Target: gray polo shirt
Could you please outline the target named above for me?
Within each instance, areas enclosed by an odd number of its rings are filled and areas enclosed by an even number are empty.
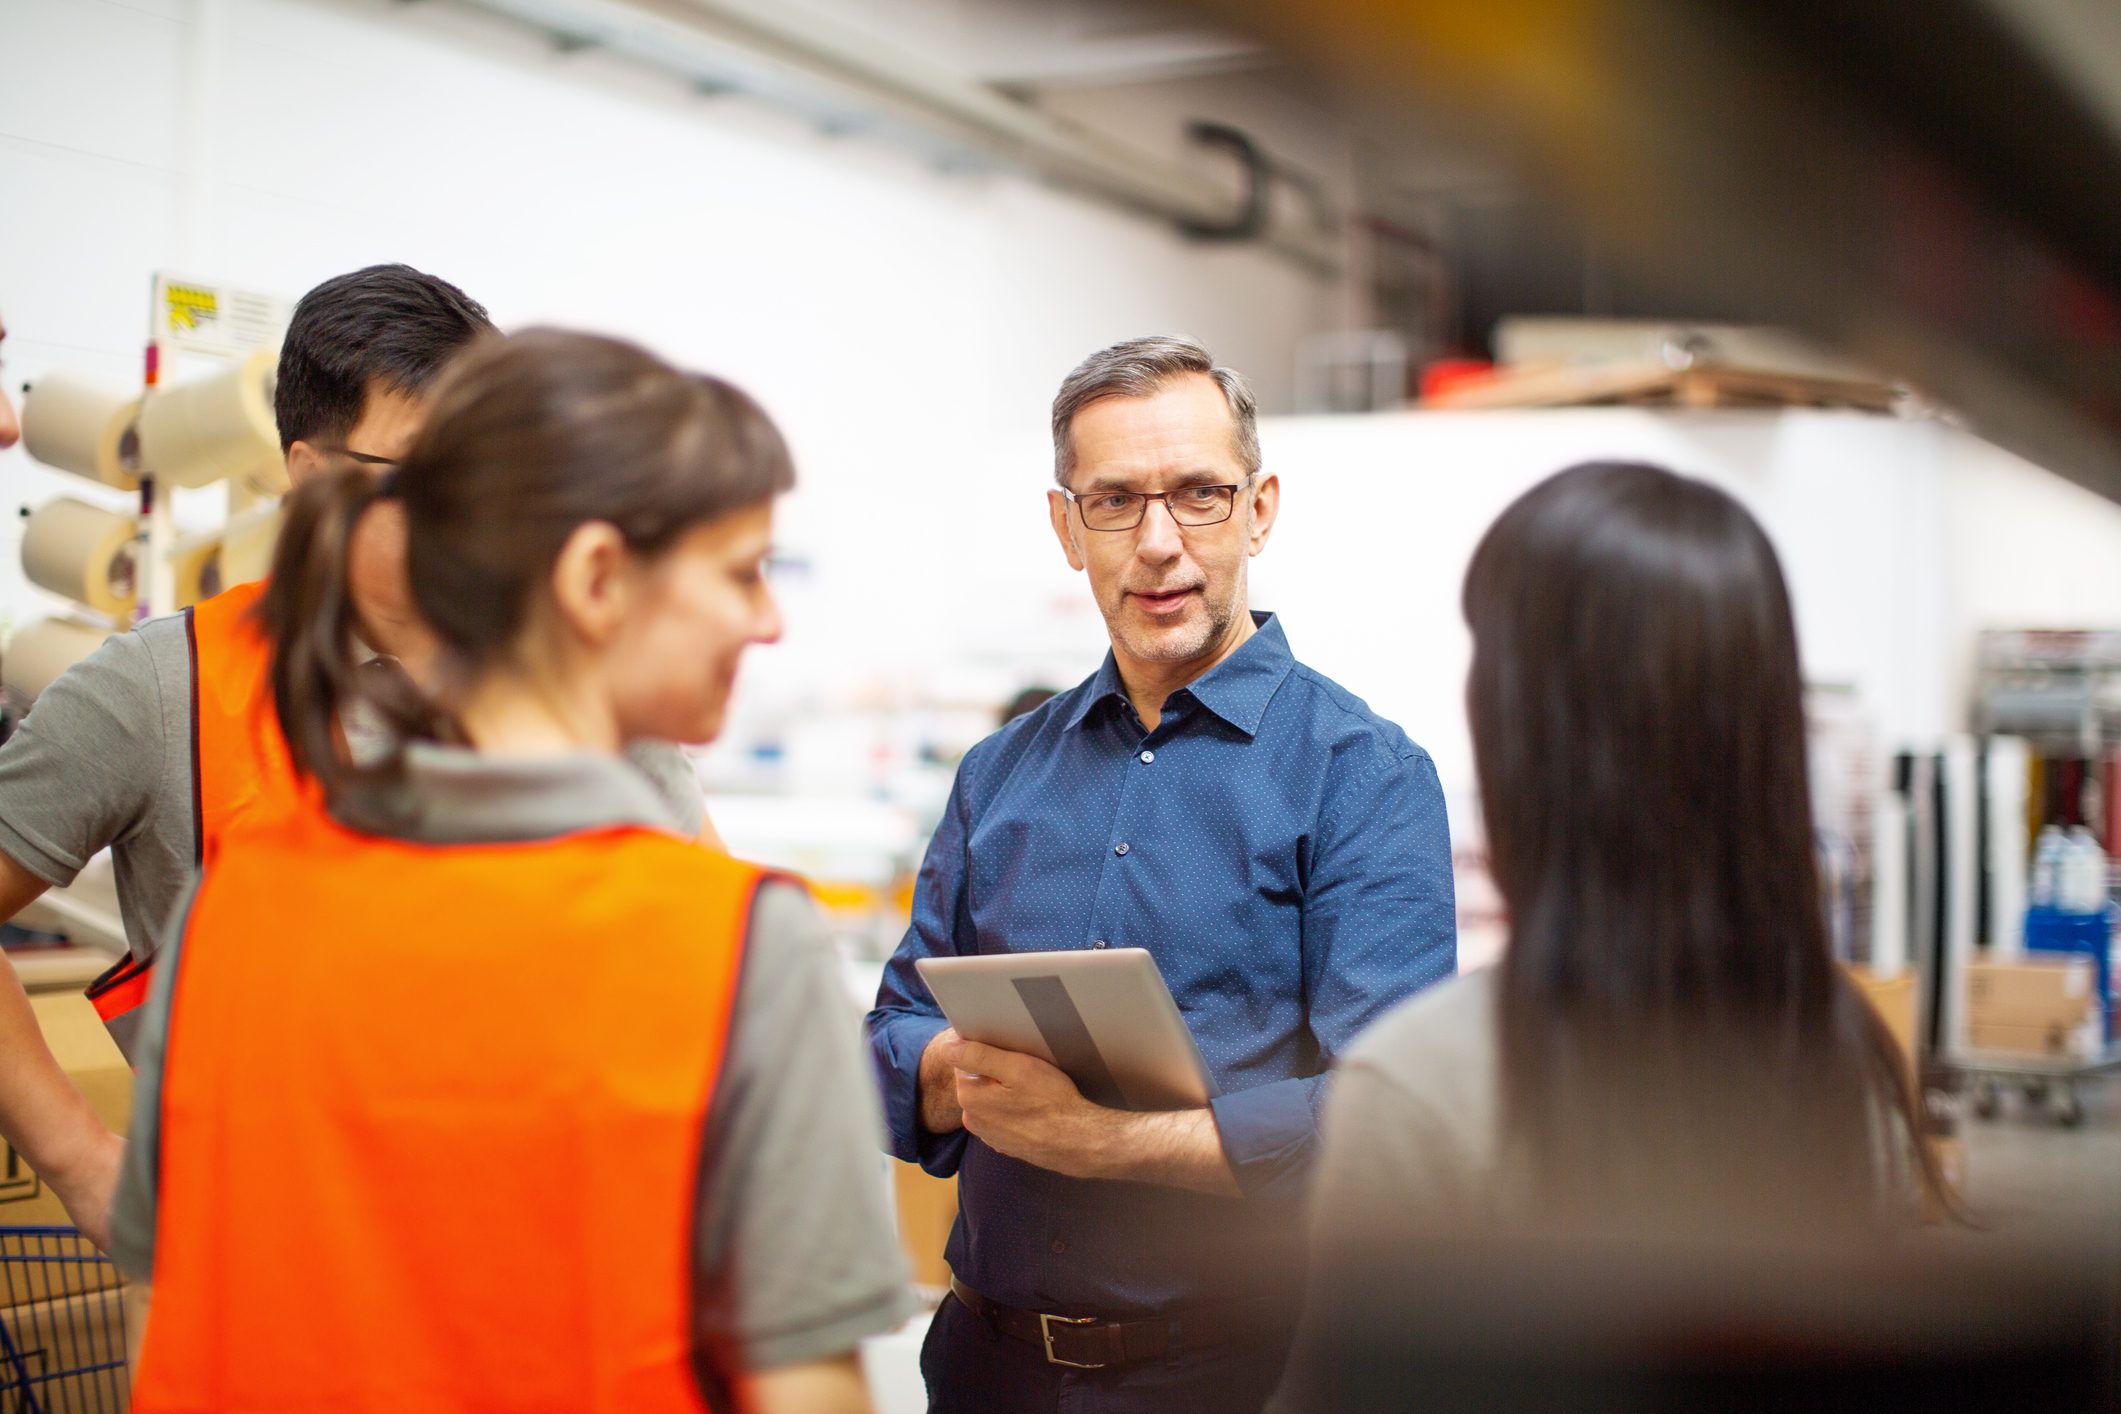
[[[0,851],[52,887],[68,886],[97,852],[110,847],[124,930],[132,955],[145,960],[197,867],[192,744],[192,666],[184,617],[172,614],[112,637],[46,689],[0,754]],[[664,798],[687,834],[697,834],[704,817],[703,796],[691,766],[674,746],[642,742],[628,756]]]
[[[822,919],[802,888],[769,883],[754,906],[735,1003],[733,1030],[705,1123],[701,1148],[706,1169],[695,1235],[697,1328],[707,1351],[732,1350],[743,1369],[769,1369],[847,1353],[864,1337],[893,1329],[913,1311],[905,1264],[894,1236],[878,1159],[882,1128],[858,1036],[859,1018],[843,989]],[[672,821],[670,808],[639,772],[611,757],[589,754],[531,760],[498,759],[457,748],[418,743],[409,751],[406,790],[418,809],[389,809],[389,834],[435,844],[539,839],[622,823],[695,833],[699,821]],[[172,920],[143,1017],[132,1125],[112,1217],[112,1253],[126,1270],[142,1278],[152,1275],[159,1152],[160,1085],[174,979],[180,970],[184,912]],[[385,834],[380,816],[365,827]]]

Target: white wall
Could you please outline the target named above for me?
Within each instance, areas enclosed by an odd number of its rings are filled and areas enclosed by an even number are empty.
[[[1951,627],[1947,611],[1942,464],[1951,434],[1940,426],[1837,413],[1669,413],[1602,409],[1511,413],[1420,413],[1368,418],[1297,418],[1271,421],[1263,430],[1263,450],[1284,484],[1282,521],[1254,570],[1254,603],[1282,611],[1295,651],[1403,725],[1437,760],[1457,825],[1471,826],[1474,783],[1462,693],[1471,648],[1459,609],[1463,573],[1478,540],[1498,512],[1538,480],[1573,462],[1606,457],[1650,460],[1713,481],[1746,502],[1775,541],[1793,597],[1808,680],[1853,685],[1885,741],[1933,737],[1953,719],[1943,671]]]
[[[1954,437],[1946,444],[1946,548],[1953,619],[1960,631],[1951,643],[1946,666],[1953,702],[1964,704],[1972,688],[1976,631],[1994,628],[2121,628],[2121,507],[2037,467],[2010,453],[1969,437]]]
[[[1096,346],[1143,331],[1183,329],[1255,375],[1270,406],[1287,398],[1296,341],[1332,317],[1336,295],[1267,254],[1192,246],[1164,228],[1013,177],[948,175],[862,137],[829,138],[743,98],[704,99],[652,71],[592,52],[563,57],[522,27],[447,3],[403,5],[387,0],[5,0],[0,5],[0,306],[7,316],[10,381],[60,366],[135,381],[151,271],[163,267],[292,296],[333,272],[399,258],[459,281],[506,325],[552,320],[637,336],[674,358],[730,375],[763,397],[795,442],[804,486],[787,508],[785,539],[815,562],[787,647],[756,665],[759,682],[813,663],[848,680],[923,674],[967,653],[1005,666],[1095,663],[1098,627],[1045,530],[1045,407],[1066,368]],[[19,449],[0,456],[0,615],[46,602],[19,582],[13,507],[74,488],[33,468]]]
[[[1058,377],[1089,348],[1146,329],[1186,329],[1254,376],[1269,407],[1286,401],[1297,339],[1330,323],[1341,298],[1264,254],[1190,245],[1164,229],[1016,178],[949,176],[861,137],[828,138],[743,99],[705,100],[648,71],[595,53],[560,56],[523,28],[440,0],[0,0],[0,282],[10,381],[59,367],[136,379],[150,272],[163,266],[294,296],[322,277],[377,259],[404,259],[458,279],[507,325],[546,319],[622,331],[754,388],[789,428],[805,481],[786,513],[783,537],[815,567],[789,588],[790,641],[753,664],[739,710],[754,717],[822,692],[883,703],[969,671],[968,699],[1031,671],[1068,681],[1095,665],[1102,627],[1045,528],[1045,407]],[[2121,511],[1946,428],[1837,414],[1741,415],[1584,411],[1275,421],[1266,445],[1286,484],[1286,520],[1258,569],[1259,601],[1286,609],[1298,651],[1377,701],[1467,780],[1458,698],[1465,654],[1456,598],[1465,556],[1492,514],[1539,475],[1591,454],[1647,455],[1726,483],[1759,509],[1787,559],[1812,673],[1857,684],[1888,738],[1928,737],[1960,723],[1972,628],[2022,622],[2121,624]],[[0,467],[0,617],[42,610],[16,570],[14,505],[77,489],[15,451]],[[1147,144],[1174,151],[1180,110],[1230,117],[1237,95],[1218,82],[1131,100]],[[1267,113],[1268,138],[1332,176],[1335,153],[1296,113]],[[1090,90],[1067,99],[1079,117],[1115,117],[1118,97]]]
[[[1283,519],[1253,570],[1254,604],[1282,611],[1295,651],[1406,727],[1436,758],[1457,821],[1472,823],[1473,777],[1462,693],[1470,646],[1458,602],[1471,551],[1497,512],[1538,480],[1573,462],[1600,457],[1644,458],[1720,484],[1752,508],[1776,544],[1792,594],[1807,680],[1852,688],[1885,751],[1966,728],[1975,633],[1992,627],[2121,627],[2121,508],[1946,425],[1831,412],[1738,413],[1586,410],[1270,419],[1261,430],[1266,462],[1283,478]]]

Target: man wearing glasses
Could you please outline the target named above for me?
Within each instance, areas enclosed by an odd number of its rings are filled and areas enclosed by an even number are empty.
[[[1237,1411],[1260,1408],[1276,1384],[1296,1303],[1301,1198],[1331,1063],[1376,1014],[1455,970],[1455,926],[1446,814],[1432,762],[1400,729],[1294,658],[1278,621],[1249,611],[1246,562],[1265,548],[1279,506],[1278,478],[1261,472],[1253,398],[1243,378],[1188,339],[1148,337],[1089,357],[1065,379],[1052,410],[1058,489],[1047,493],[1054,531],[1071,566],[1088,574],[1112,647],[1096,675],[986,739],[965,758],[917,883],[912,926],[887,970],[870,1023],[893,1153],[938,1175],[959,1174],[961,1212],[946,1250],[954,1278],[922,1354],[933,1411]],[[926,955],[1130,946],[1153,953],[1221,1091],[1207,1109],[1139,1114],[1094,1105],[1059,1071],[1032,1057],[963,1042],[947,1026],[912,966]]]
[[[110,846],[129,957],[90,990],[116,1037],[126,1046],[160,932],[213,842],[219,826],[292,787],[265,682],[265,658],[247,612],[262,586],[241,584],[202,604],[115,635],[46,689],[0,755],[0,919],[9,919],[48,888],[69,885],[96,852]],[[299,301],[282,345],[275,392],[276,418],[289,476],[297,484],[344,456],[384,471],[412,444],[425,418],[428,386],[457,352],[493,328],[484,308],[450,283],[403,265],[379,265],[327,280]],[[0,1132],[59,1195],[83,1231],[103,1246],[121,1145],[96,1119],[46,1050],[11,968],[0,972]],[[359,525],[347,558],[349,586],[368,645],[419,672],[430,655],[430,637],[411,607],[403,569],[404,537],[395,507],[385,502]],[[673,805],[674,819],[698,830],[703,809],[697,781],[676,751],[666,747],[642,765]],[[0,447],[14,440],[8,417]]]
[[[129,1038],[129,1001],[142,995],[157,936],[202,859],[208,819],[254,782],[255,773],[230,770],[198,732],[216,698],[241,686],[212,680],[199,661],[220,647],[199,630],[220,599],[114,636],[48,687],[0,754],[0,919],[10,918],[49,888],[68,886],[96,852],[110,846],[129,957],[92,990],[123,1045]],[[424,416],[424,390],[452,354],[492,327],[484,309],[447,282],[397,264],[373,267],[327,281],[301,299],[283,343],[275,391],[276,416],[289,476],[300,482],[339,454],[388,463],[408,447]],[[0,1129],[59,1195],[85,1233],[107,1246],[106,1221],[121,1145],[92,1115],[46,1050],[11,970],[0,984],[0,1049],[11,1061],[0,1075]],[[348,564],[370,640],[386,651],[422,655],[426,636],[412,619],[400,581],[401,538],[379,517],[363,526]],[[232,604],[256,589],[238,585],[220,597]],[[247,689],[265,707],[263,675]]]

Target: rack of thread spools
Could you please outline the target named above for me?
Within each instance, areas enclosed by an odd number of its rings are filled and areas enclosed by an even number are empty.
[[[127,389],[62,370],[39,375],[24,388],[21,404],[23,446],[34,461],[94,485],[22,508],[21,568],[29,583],[71,602],[65,611],[18,626],[0,654],[0,680],[9,710],[18,715],[52,682],[113,634],[144,618],[174,612],[267,571],[286,475],[274,417],[279,302],[248,296],[249,323],[193,338],[214,313],[244,299],[233,292],[158,277],[145,388]],[[173,511],[177,491],[225,486],[225,509],[207,526],[181,528]],[[273,347],[229,348],[228,336],[253,337],[268,330]],[[203,361],[217,366],[164,381],[160,374],[181,356],[190,371]]]

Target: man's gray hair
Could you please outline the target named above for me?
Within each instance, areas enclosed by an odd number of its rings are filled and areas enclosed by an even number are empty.
[[[1071,430],[1073,418],[1087,405],[1104,397],[1149,397],[1177,377],[1195,373],[1209,376],[1219,385],[1233,417],[1233,450],[1247,477],[1256,475],[1261,466],[1255,398],[1242,373],[1217,365],[1203,345],[1185,336],[1166,335],[1129,339],[1088,356],[1066,376],[1053,403],[1052,418],[1056,481],[1065,489],[1075,461]]]

